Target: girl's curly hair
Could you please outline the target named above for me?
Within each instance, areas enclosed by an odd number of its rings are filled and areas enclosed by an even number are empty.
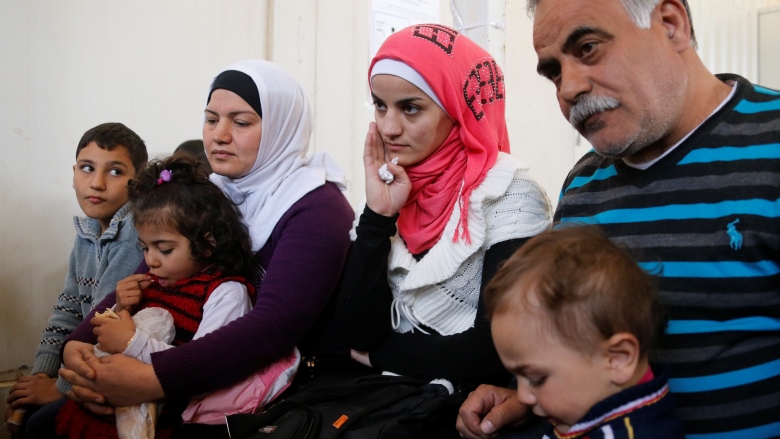
[[[225,196],[219,188],[210,181],[202,164],[188,154],[177,153],[162,160],[153,160],[129,182],[128,193],[136,226],[153,226],[175,231],[189,240],[193,259],[213,263],[223,273],[229,275],[247,275],[252,256],[251,243],[246,226],[241,221],[241,215],[235,204]],[[166,170],[170,172],[168,181],[161,177]]]

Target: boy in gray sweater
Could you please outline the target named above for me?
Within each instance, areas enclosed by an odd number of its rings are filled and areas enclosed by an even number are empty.
[[[137,134],[121,123],[104,123],[89,130],[83,135],[77,147],[73,183],[79,205],[86,217],[74,217],[76,237],[63,290],[59,295],[42,337],[30,376],[24,376],[11,388],[7,401],[11,409],[27,409],[27,419],[42,406],[63,399],[67,383],[63,382],[57,385],[57,374],[61,364],[60,351],[66,338],[97,303],[114,290],[118,281],[133,273],[143,260],[128,204],[127,183],[146,164],[148,157],[145,144]]]

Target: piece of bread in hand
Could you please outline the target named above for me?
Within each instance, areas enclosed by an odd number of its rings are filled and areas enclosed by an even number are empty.
[[[95,316],[98,317],[103,317],[107,318],[120,319],[120,317],[114,311],[109,308],[106,308],[105,312],[101,313],[96,311]]]

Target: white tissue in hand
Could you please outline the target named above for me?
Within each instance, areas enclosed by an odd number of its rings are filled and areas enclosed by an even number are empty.
[[[378,171],[380,177],[386,184],[390,184],[394,179],[393,175],[388,169],[387,164],[383,164]],[[392,164],[397,165],[398,161],[398,157],[394,157],[391,162]]]
[[[174,320],[170,312],[162,308],[155,307],[151,307],[140,310],[133,316],[133,320],[136,326],[148,333],[151,337],[163,342],[169,344],[173,341],[175,334]]]
[[[117,431],[119,439],[153,439],[155,436],[156,422],[160,407],[156,402],[147,402],[139,405],[124,407],[116,407],[115,414]],[[167,344],[171,343],[175,335],[175,330],[173,318],[169,311],[158,307],[150,307],[138,311],[133,317],[133,321],[137,328],[147,333],[152,337]],[[101,356],[97,347],[95,347],[96,356]]]

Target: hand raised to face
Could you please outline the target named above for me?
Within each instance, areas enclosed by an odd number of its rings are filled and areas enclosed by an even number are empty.
[[[377,131],[376,123],[372,122],[369,126],[364,148],[364,160],[366,184],[366,201],[369,208],[376,213],[386,216],[393,216],[398,213],[405,203],[411,190],[411,183],[402,166],[395,164],[387,158],[383,141]],[[380,177],[379,170],[383,165],[387,165],[386,170],[393,175],[393,181],[388,184]]]

